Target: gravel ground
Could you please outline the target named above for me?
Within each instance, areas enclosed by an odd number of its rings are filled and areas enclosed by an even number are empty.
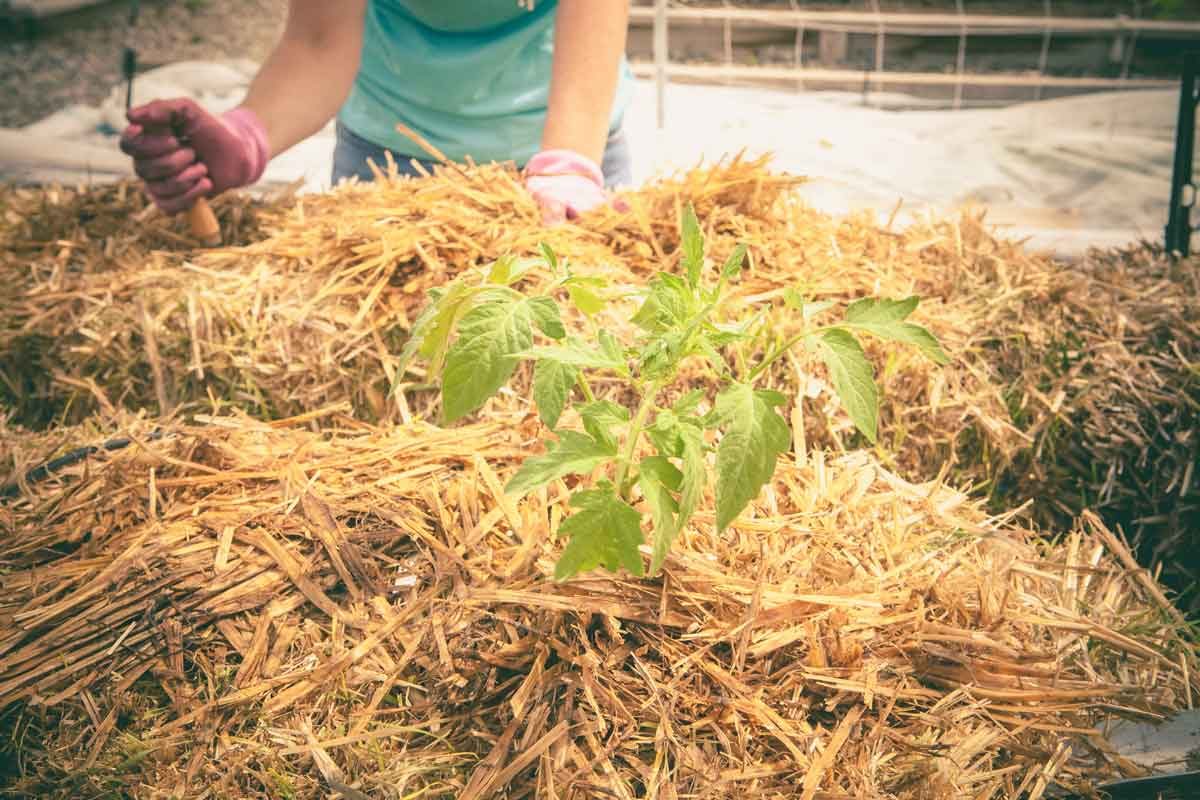
[[[128,2],[112,2],[40,22],[34,39],[26,42],[24,32],[10,24],[0,28],[0,97],[0,127],[21,127],[73,103],[97,104],[121,78],[122,52],[127,40]],[[231,58],[248,58],[260,61],[265,58],[281,30],[287,0],[143,0],[133,40],[142,69],[189,59],[216,60]]]

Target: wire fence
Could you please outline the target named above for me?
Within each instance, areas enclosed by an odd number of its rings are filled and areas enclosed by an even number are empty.
[[[863,0],[842,10],[812,10],[797,0],[754,6],[722,0],[720,4],[703,6],[658,0],[651,6],[634,6],[634,23],[654,23],[654,75],[661,84],[671,77],[731,84],[754,82],[792,85],[799,89],[860,84],[868,103],[873,92],[894,89],[937,98],[956,109],[1090,91],[1165,88],[1178,84],[1173,77],[1133,75],[1133,68],[1140,46],[1144,55],[1164,42],[1163,52],[1192,40],[1200,49],[1200,20],[1161,20],[1148,17],[1145,1],[1131,0],[1126,13],[1106,17],[1059,13],[1053,0],[1042,0],[1040,14],[972,13],[967,0],[948,0],[945,9],[916,13],[884,10],[879,0]],[[971,44],[983,38],[994,45],[1000,36],[1040,39],[1035,69],[1018,70],[971,69]],[[736,30],[793,28],[790,63],[748,65],[736,57]],[[950,38],[957,39],[952,70],[922,70],[888,64],[889,41],[895,37],[937,43]],[[721,58],[705,62],[671,60],[669,49],[672,25],[691,29],[721,27]],[[1057,51],[1077,47],[1082,40],[1108,46],[1108,68],[1070,75],[1051,69]],[[859,66],[847,65],[848,37],[873,37],[873,59]],[[819,64],[809,64],[804,54],[815,37]]]
[[[915,12],[890,11],[878,0],[855,0],[841,10],[816,10],[800,0],[752,5],[725,0],[703,6],[658,0],[651,6],[633,7],[633,24],[653,23],[654,66],[642,75],[656,77],[659,127],[666,125],[666,85],[670,79],[729,85],[786,86],[796,90],[860,88],[864,105],[883,104],[885,91],[889,108],[933,108],[957,111],[1026,102],[1027,137],[1030,142],[1063,123],[1062,112],[1045,109],[1044,99],[1090,92],[1109,93],[1090,106],[1093,131],[1104,125],[1111,153],[1132,141],[1117,136],[1164,138],[1169,128],[1131,108],[1127,91],[1147,89],[1180,90],[1179,62],[1200,49],[1200,12],[1191,19],[1161,20],[1148,16],[1149,3],[1132,0],[1123,14],[1080,16],[1079,7],[1063,9],[1055,0],[1033,0],[1024,5],[1024,13],[997,14],[971,10],[974,0],[944,0],[944,8]],[[1191,240],[1188,222],[1200,181],[1191,152],[1194,136],[1181,120],[1173,130],[1177,132],[1175,177],[1162,176],[1164,201],[1170,186],[1177,241]],[[1032,61],[1031,68],[1015,70],[973,56],[973,48],[990,54],[1008,47],[1010,56],[1024,47]],[[694,53],[674,58],[681,47],[672,48],[672,26],[684,29],[694,43],[701,32],[700,59]],[[745,51],[756,42],[776,42],[774,64],[746,63]],[[948,68],[939,72],[911,57],[929,43],[949,60]],[[1081,70],[1079,53],[1101,56],[1102,62]],[[739,49],[739,27],[759,31],[758,38],[742,36]],[[787,57],[779,58],[779,42],[786,42]],[[1103,155],[1077,152],[1080,161]],[[719,27],[720,49],[711,46]],[[1163,100],[1163,108],[1171,110],[1176,100]],[[1074,55],[1073,71],[1062,67]],[[1161,170],[1138,161],[1157,176]]]

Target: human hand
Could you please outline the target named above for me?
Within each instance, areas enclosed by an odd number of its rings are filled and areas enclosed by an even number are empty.
[[[540,152],[529,161],[525,170],[525,185],[542,210],[543,220],[547,225],[577,219],[581,214],[610,202],[610,194],[605,190],[603,175],[599,166],[589,159],[573,151],[560,149]]]
[[[218,116],[210,113],[189,98],[158,100],[130,110],[127,115],[130,123],[120,138],[120,149],[133,158],[135,173],[145,181],[146,191],[163,212],[174,214],[186,210],[200,198],[254,183],[261,177],[269,157],[266,132],[256,115],[247,108],[239,107]]]

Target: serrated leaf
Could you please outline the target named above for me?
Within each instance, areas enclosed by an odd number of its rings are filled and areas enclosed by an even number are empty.
[[[786,421],[774,409],[786,400],[780,393],[754,390],[749,384],[734,384],[718,394],[716,405],[716,413],[724,428],[723,435],[717,450],[717,474],[716,497],[718,530],[724,530],[758,494],[774,473],[778,457],[790,447],[790,432]]]
[[[553,273],[557,274],[559,270],[559,262],[556,254],[552,248],[546,242],[539,242],[539,248],[547,264]]]
[[[684,280],[677,276],[659,272],[649,282],[647,296],[631,321],[649,333],[660,333],[684,323],[693,311],[695,300],[691,291]]]
[[[571,497],[570,506],[578,511],[561,523],[558,534],[569,536],[570,540],[556,566],[555,575],[559,581],[602,566],[614,573],[623,566],[636,576],[645,574],[639,548],[642,543],[641,517],[636,510],[618,498],[611,483],[603,481],[594,489],[577,492]]]
[[[854,302],[847,307],[845,317],[846,323],[855,325],[874,324],[879,325],[902,321],[912,314],[919,304],[919,297],[914,296],[901,300],[897,300],[870,298],[864,298]]]
[[[680,330],[669,330],[648,341],[642,346],[639,356],[639,365],[642,377],[653,380],[666,380],[677,369],[684,358],[691,354],[691,346],[695,344],[694,339],[688,332]]]
[[[742,271],[747,251],[746,245],[742,244],[738,244],[728,258],[722,268],[721,277],[724,280],[729,280],[734,278]]]
[[[651,456],[642,460],[639,465],[638,484],[651,510],[654,534],[650,572],[655,574],[661,567],[678,531],[675,516],[678,510],[678,504],[672,493],[679,490],[682,474],[669,460],[660,456]]]
[[[616,456],[616,449],[583,433],[569,430],[559,432],[557,442],[550,445],[545,455],[527,458],[505,487],[506,492],[519,497],[537,487],[569,474],[587,474]]]
[[[459,326],[459,337],[449,349],[442,378],[443,411],[447,422],[453,422],[476,410],[510,378],[518,362],[515,355],[529,348],[532,343],[532,322],[534,314],[528,299],[507,298],[496,299],[476,307],[464,315]]]
[[[845,322],[846,326],[869,333],[883,339],[914,345],[927,357],[938,365],[946,365],[950,361],[937,340],[926,328],[916,324],[903,321],[914,311],[919,302],[919,298],[911,297],[901,301],[865,299],[855,302],[847,308]]]
[[[841,328],[831,328],[818,339],[819,350],[830,374],[834,388],[856,427],[874,444],[877,436],[878,394],[871,366],[860,344],[850,332]]]
[[[557,340],[564,338],[566,334],[560,315],[559,308],[553,299],[545,296],[529,298],[528,303],[534,319],[538,326],[547,337]]]
[[[694,413],[704,399],[705,395],[704,391],[699,389],[694,389],[681,396],[672,406],[672,411],[678,415],[685,415]]]
[[[443,289],[435,287],[429,291],[431,299],[421,311],[410,329],[408,337],[398,357],[397,372],[397,381],[405,373],[412,361],[423,346],[436,316],[440,312],[439,300],[445,293]]]
[[[795,288],[790,287],[785,289],[782,296],[786,307],[798,310],[802,308],[808,301],[807,297]]]
[[[833,301],[825,300],[821,301],[806,302],[800,307],[802,318],[806,321],[810,320],[837,304]]]
[[[627,374],[628,370],[627,359],[623,347],[618,339],[610,332],[603,329],[599,331],[598,337],[602,351],[611,362],[622,365],[618,371]]]
[[[602,278],[572,276],[565,283],[571,301],[580,311],[590,316],[594,315],[602,311],[607,301],[600,291],[606,287],[606,282]]]
[[[703,496],[707,481],[707,473],[704,453],[703,430],[696,420],[682,418],[677,430],[680,446],[680,455],[682,463],[679,508],[677,528],[681,529],[687,524]]]
[[[693,290],[699,286],[704,257],[704,247],[699,222],[692,207],[689,203],[685,208],[681,222],[681,245],[683,256],[683,267],[688,280],[688,284]]]
[[[675,413],[670,410],[661,410],[657,414],[653,423],[645,428],[646,434],[661,455],[671,457],[679,457],[682,453],[682,445],[679,435],[680,423]]]
[[[544,424],[552,429],[557,425],[578,376],[578,369],[551,359],[541,359],[534,366],[532,392],[539,416]]]
[[[713,324],[706,338],[716,347],[724,347],[739,341],[745,340],[749,335],[748,329],[753,320],[749,320],[736,324],[727,324],[721,323]]]
[[[721,354],[716,348],[715,343],[706,337],[700,340],[696,346],[696,351],[706,357],[713,368],[723,377],[727,376],[732,377],[732,373],[727,362]]]
[[[835,302],[830,300],[814,301],[795,288],[789,288],[784,291],[783,298],[786,307],[800,311],[802,318],[806,321],[811,320],[821,313],[834,306]]]
[[[614,430],[630,421],[630,411],[624,407],[607,400],[598,400],[577,407],[585,429],[593,438],[606,444],[616,451],[616,437]]]
[[[529,267],[528,263],[519,260],[511,255],[504,255],[495,261],[488,272],[487,279],[489,283],[507,286],[514,284],[527,272]]]
[[[428,315],[423,312],[414,328],[413,336],[401,353],[399,370],[403,371],[418,353],[429,362],[429,374],[436,375],[440,373],[449,347],[449,342],[455,326],[463,315],[470,309],[470,302],[478,291],[456,281],[439,290],[431,290],[430,294],[436,299],[427,307]],[[417,334],[418,325],[422,332]]]
[[[562,343],[553,345],[530,347],[516,354],[518,358],[537,359],[549,359],[578,368],[595,369],[610,369],[624,374],[627,370],[627,364],[622,360],[616,360],[600,350],[589,347],[577,338],[569,337]]]

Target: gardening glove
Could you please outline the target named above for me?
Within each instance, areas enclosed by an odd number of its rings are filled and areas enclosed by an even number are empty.
[[[600,206],[609,201],[609,193],[605,190],[602,170],[593,161],[573,151],[560,149],[539,152],[529,161],[525,169],[525,186],[541,208],[544,222],[550,224],[577,219],[581,214]]]
[[[127,115],[130,123],[120,138],[120,149],[133,158],[135,173],[144,180],[147,192],[159,208],[169,214],[176,214],[189,208],[199,198],[218,194],[229,189],[250,185],[260,178],[270,157],[266,132],[258,117],[247,108],[238,107],[218,116],[208,112],[191,99],[158,100],[130,110]]]

